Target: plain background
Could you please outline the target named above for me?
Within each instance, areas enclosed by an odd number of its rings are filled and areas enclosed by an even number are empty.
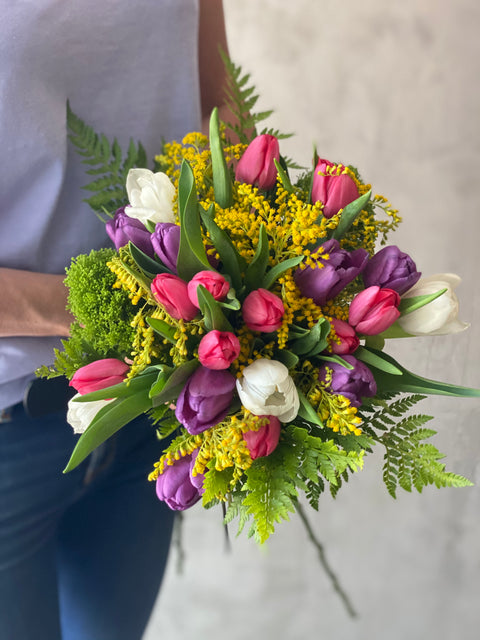
[[[424,275],[450,271],[462,276],[460,318],[474,325],[461,335],[391,342],[386,349],[408,368],[428,377],[480,388],[480,302],[478,278],[480,211],[480,141],[479,137],[480,5],[477,0],[344,0],[340,3],[334,0],[224,0],[231,57],[249,71],[262,96],[260,107],[276,109],[270,124],[297,136],[282,144],[282,152],[308,166],[314,141],[323,157],[357,166],[376,192],[387,196],[403,217],[403,226],[390,240],[412,255]],[[427,488],[421,495],[402,492],[396,501],[390,498],[381,480],[382,453],[368,457],[364,471],[355,475],[334,502],[326,493],[311,519],[333,566],[361,615],[351,621],[320,567],[297,516],[280,526],[266,548],[259,548],[244,536],[233,540],[233,552],[225,554],[220,511],[204,512],[199,505],[185,514],[184,543],[187,553],[183,575],[176,572],[176,553],[172,551],[166,579],[144,640],[212,640],[328,638],[339,640],[477,640],[480,632],[480,488],[444,489]],[[435,397],[417,405],[418,412],[435,414],[436,446],[447,455],[448,468],[478,483],[480,475],[480,400],[459,400]]]

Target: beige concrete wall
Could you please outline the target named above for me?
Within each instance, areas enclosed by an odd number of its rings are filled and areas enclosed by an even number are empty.
[[[224,0],[232,58],[250,71],[262,95],[261,106],[277,110],[272,125],[298,134],[282,146],[283,152],[308,164],[313,140],[322,156],[356,165],[378,193],[386,194],[404,217],[403,226],[392,241],[413,255],[424,274],[452,271],[461,275],[461,318],[474,324],[464,335],[396,343],[387,349],[409,368],[425,376],[480,387],[480,301],[478,272],[480,229],[480,140],[479,136],[480,6],[476,0],[343,0]],[[334,501],[326,494],[312,520],[332,563],[362,616],[356,622],[348,619],[321,568],[297,518],[281,526],[266,549],[259,549],[244,537],[233,541],[233,553],[224,554],[220,512],[192,509],[185,517],[186,566],[183,575],[176,574],[174,553],[146,640],[212,640],[328,638],[339,640],[476,640],[480,633],[480,488],[424,491],[422,495],[401,494],[396,502],[389,497],[381,481],[381,452],[366,460],[366,470],[356,475]],[[425,401],[418,411],[435,414],[436,445],[447,454],[449,468],[478,482],[480,475],[480,401],[438,398]]]

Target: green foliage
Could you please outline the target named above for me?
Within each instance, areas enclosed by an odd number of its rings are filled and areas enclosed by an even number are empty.
[[[54,367],[40,369],[38,374],[49,377],[64,375],[70,378],[78,368],[97,359],[130,354],[134,331],[130,324],[135,312],[126,292],[113,288],[116,278],[106,264],[116,252],[112,249],[102,249],[98,251],[93,251],[88,255],[81,255],[73,259],[67,273],[65,283],[69,289],[68,307],[76,319],[71,326],[70,339],[63,341],[64,351],[56,350]]]
[[[407,416],[396,422],[400,417],[425,396],[413,394],[388,403],[379,399],[370,402],[370,406],[364,407],[362,412],[371,413],[374,403],[381,407],[365,418],[367,422],[363,429],[377,442],[384,445],[385,449],[383,472],[383,478],[390,495],[395,498],[398,487],[410,492],[414,488],[420,493],[425,486],[432,484],[438,487],[452,486],[456,487],[471,486],[470,481],[459,475],[445,471],[445,465],[439,461],[444,457],[435,446],[424,441],[435,435],[436,431],[423,427],[433,417],[421,414]]]
[[[218,495],[226,495],[230,491],[233,478],[233,468],[228,468],[218,472],[213,466],[206,472],[203,485],[204,489],[204,493],[202,497],[202,502],[203,506],[206,506],[213,502],[216,503]]]
[[[244,74],[241,66],[234,64],[223,51],[220,51],[227,75],[226,92],[226,103],[234,117],[234,124],[226,123],[227,127],[236,135],[241,142],[247,144],[257,135],[257,125],[272,115],[273,110],[269,110],[255,113],[253,110],[257,103],[259,96],[254,85],[250,83],[250,74]],[[291,137],[292,134],[283,134],[276,130],[269,128],[264,128],[260,133],[268,133],[280,139]],[[294,168],[301,168],[291,161],[287,161],[287,166]]]
[[[127,201],[127,197],[125,185],[128,172],[132,167],[147,167],[147,158],[143,147],[139,142],[136,146],[132,139],[124,159],[121,148],[116,138],[111,145],[104,134],[99,135],[76,115],[72,111],[68,102],[67,105],[67,125],[71,132],[69,139],[76,148],[78,153],[84,158],[83,162],[91,167],[86,174],[96,176],[94,180],[82,188],[94,194],[85,200],[98,215],[106,214],[110,216],[120,207],[124,206]]]
[[[280,443],[272,454],[266,457],[258,458],[246,472],[247,480],[244,487],[247,493],[242,506],[246,509],[246,513],[254,518],[248,537],[253,536],[258,543],[264,543],[274,531],[275,524],[283,520],[289,520],[289,513],[295,512],[295,506],[294,502],[298,494],[295,485],[297,461],[295,453]]]
[[[239,517],[239,534],[247,522],[252,521],[248,536],[254,536],[257,542],[262,543],[274,532],[275,524],[283,520],[288,520],[290,513],[295,512],[299,490],[303,491],[312,506],[317,510],[319,498],[328,483],[334,489],[345,480],[349,471],[356,471],[362,467],[363,450],[358,451],[352,446],[350,450],[343,450],[332,440],[323,440],[319,437],[311,435],[305,427],[290,425],[284,430],[282,438],[275,451],[267,457],[258,458],[245,473],[246,479],[241,492],[237,492],[233,495],[227,511],[225,522],[231,522],[234,518]]]

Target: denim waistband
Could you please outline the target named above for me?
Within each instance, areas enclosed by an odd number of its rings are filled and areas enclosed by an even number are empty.
[[[8,406],[0,410],[0,423],[10,422],[12,420],[17,408],[23,408],[27,416],[31,418],[36,418],[61,411],[66,411],[69,399],[74,395],[75,391],[70,387],[67,379],[63,377],[48,379],[35,379],[29,383],[26,389],[23,402]]]

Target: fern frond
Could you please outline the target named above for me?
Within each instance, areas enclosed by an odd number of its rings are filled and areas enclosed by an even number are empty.
[[[125,205],[127,198],[125,186],[128,172],[132,167],[147,167],[147,161],[145,149],[140,143],[136,144],[131,140],[124,160],[120,146],[116,138],[111,144],[105,135],[97,133],[74,113],[67,101],[67,125],[70,131],[69,139],[83,158],[82,162],[92,167],[85,172],[98,177],[82,188],[95,194],[84,200],[100,216],[106,212],[111,217],[117,209]]]
[[[234,118],[235,124],[226,123],[227,127],[236,135],[241,143],[248,144],[257,134],[257,125],[271,116],[274,111],[270,110],[258,112],[254,112],[259,96],[256,92],[256,88],[250,81],[250,74],[244,73],[240,65],[236,65],[232,62],[224,51],[220,50],[220,54],[225,66],[227,78],[225,91],[226,103]],[[291,134],[281,134],[277,130],[276,137],[281,138],[290,137]],[[269,132],[269,129],[264,129],[264,132]]]

